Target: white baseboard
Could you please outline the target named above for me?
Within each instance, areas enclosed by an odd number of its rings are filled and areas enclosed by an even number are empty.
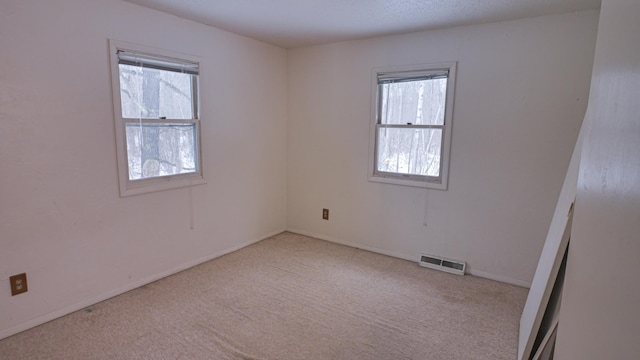
[[[531,282],[529,282],[500,275],[498,275],[481,271],[472,269],[468,269],[468,273],[473,276],[484,278],[521,287],[526,288],[531,288]]]
[[[283,229],[266,235],[255,240],[248,241],[227,249],[186,263],[174,268],[125,285],[123,286],[71,305],[66,307],[46,314],[11,327],[0,331],[0,340],[45,323],[95,304],[153,282],[188,269],[195,266],[233,252],[263,240],[286,231],[287,230]]]
[[[398,252],[394,252],[358,243],[332,237],[303,230],[294,228],[288,228],[287,231],[289,232],[307,236],[331,242],[351,247],[365,250],[380,254],[402,259],[405,260],[415,262],[417,263],[419,260],[419,255],[412,257],[406,255]]]
[[[377,253],[414,262],[419,262],[419,254],[415,256],[409,256],[404,254],[357,243],[344,240],[295,228],[288,228],[287,231],[290,232],[336,243]],[[532,282],[528,282],[500,275],[485,272],[468,268],[466,272],[470,275],[491,280],[526,288],[530,288]]]

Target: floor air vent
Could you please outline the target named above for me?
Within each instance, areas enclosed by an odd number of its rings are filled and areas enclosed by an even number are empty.
[[[420,260],[419,265],[425,267],[429,268],[443,271],[459,275],[464,275],[465,273],[466,263],[464,262],[453,260],[435,256],[422,254]]]

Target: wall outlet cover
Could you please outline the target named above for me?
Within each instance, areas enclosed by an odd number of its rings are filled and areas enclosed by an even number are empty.
[[[27,282],[27,278],[26,273],[22,273],[22,274],[15,275],[10,277],[11,290],[12,296],[18,295],[20,294],[28,291]]]

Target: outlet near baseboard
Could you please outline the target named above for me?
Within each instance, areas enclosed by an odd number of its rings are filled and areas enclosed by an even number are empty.
[[[322,219],[325,220],[329,220],[329,209],[323,209],[322,214]]]

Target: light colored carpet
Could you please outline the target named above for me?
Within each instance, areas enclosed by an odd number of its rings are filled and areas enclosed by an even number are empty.
[[[527,294],[526,289],[469,276],[458,276],[427,269],[410,262],[290,233],[283,233],[259,243],[0,341],[0,359],[339,359],[516,359],[518,322]]]

